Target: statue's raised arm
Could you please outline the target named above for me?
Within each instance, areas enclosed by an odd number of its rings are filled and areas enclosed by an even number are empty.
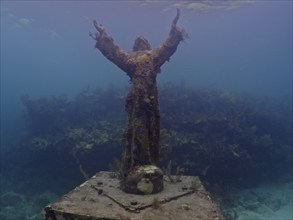
[[[171,27],[171,29],[167,38],[164,43],[163,43],[157,48],[153,49],[154,63],[157,67],[159,67],[163,65],[166,61],[169,61],[170,57],[174,54],[180,42],[186,38],[188,38],[188,34],[182,29],[177,26],[177,23],[179,19],[180,15],[180,11],[177,7],[177,12],[176,16],[173,20]]]
[[[94,26],[98,32],[95,35],[95,36],[91,33],[88,34],[96,41],[95,47],[100,50],[101,53],[108,59],[115,64],[120,68],[127,73],[128,72],[129,72],[130,65],[128,65],[127,61],[129,58],[129,53],[121,49],[121,48],[114,44],[114,41],[112,37],[108,35],[103,25],[99,24],[94,20],[93,22]]]
[[[127,73],[130,78],[131,89],[126,99],[125,107],[127,114],[127,120],[123,137],[124,145],[121,170],[121,188],[124,192],[139,194],[146,194],[157,193],[163,190],[163,171],[159,168],[160,160],[160,123],[159,100],[156,79],[157,75],[160,71],[160,67],[173,55],[181,41],[187,36],[183,29],[177,28],[177,23],[180,16],[180,12],[177,8],[177,14],[173,21],[169,35],[164,43],[157,48],[152,49],[148,41],[142,36],[138,36],[135,41],[132,51],[126,52],[115,45],[113,40],[106,32],[103,26],[94,21],[94,26],[98,32],[95,36],[90,33],[90,35],[96,42],[95,47],[100,50],[103,55]]]

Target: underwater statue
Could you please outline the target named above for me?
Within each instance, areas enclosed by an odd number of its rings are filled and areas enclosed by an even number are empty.
[[[138,194],[150,194],[159,192],[163,190],[163,171],[159,168],[160,152],[160,121],[159,100],[156,79],[158,73],[160,73],[160,67],[173,55],[181,41],[188,37],[184,30],[176,26],[181,12],[177,8],[177,14],[172,23],[171,29],[167,38],[159,47],[152,49],[148,41],[142,35],[136,38],[132,51],[125,51],[115,45],[112,37],[108,35],[103,25],[99,24],[94,20],[93,22],[95,27],[98,32],[94,35],[90,33],[90,35],[96,42],[95,46],[102,54],[125,72],[130,77],[131,89],[127,97],[125,106],[127,114],[127,121],[124,133],[124,149],[122,157],[121,178],[121,188],[124,192]]]

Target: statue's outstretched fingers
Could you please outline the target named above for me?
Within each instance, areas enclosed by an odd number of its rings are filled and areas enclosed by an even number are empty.
[[[102,24],[98,24],[96,20],[93,20],[93,23],[95,27],[97,30],[98,31],[101,33],[105,31],[105,29],[103,25]]]
[[[172,25],[175,26],[176,26],[177,23],[179,19],[180,15],[180,10],[181,9],[177,8],[177,12],[176,16],[173,21]]]

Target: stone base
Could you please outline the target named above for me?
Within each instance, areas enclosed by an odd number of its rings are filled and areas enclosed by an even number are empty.
[[[200,220],[207,219],[222,220],[223,218],[216,205],[212,202],[211,198],[204,188],[198,177],[190,176],[183,176],[175,183],[171,183],[168,178],[164,175],[164,190],[156,194],[142,195],[128,194],[122,191],[119,186],[119,179],[116,178],[114,173],[108,172],[99,172],[89,180],[77,187],[72,191],[65,195],[58,201],[45,207],[46,215],[45,220],[136,220]]]

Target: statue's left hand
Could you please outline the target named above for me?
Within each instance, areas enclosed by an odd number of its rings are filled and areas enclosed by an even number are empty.
[[[93,20],[93,23],[98,32],[101,34],[106,31],[105,30],[105,29],[103,25],[102,24],[98,24],[96,20]]]
[[[174,27],[176,26],[180,16],[180,10],[181,9],[177,8],[177,12],[176,16],[173,21],[172,24],[173,28]]]

